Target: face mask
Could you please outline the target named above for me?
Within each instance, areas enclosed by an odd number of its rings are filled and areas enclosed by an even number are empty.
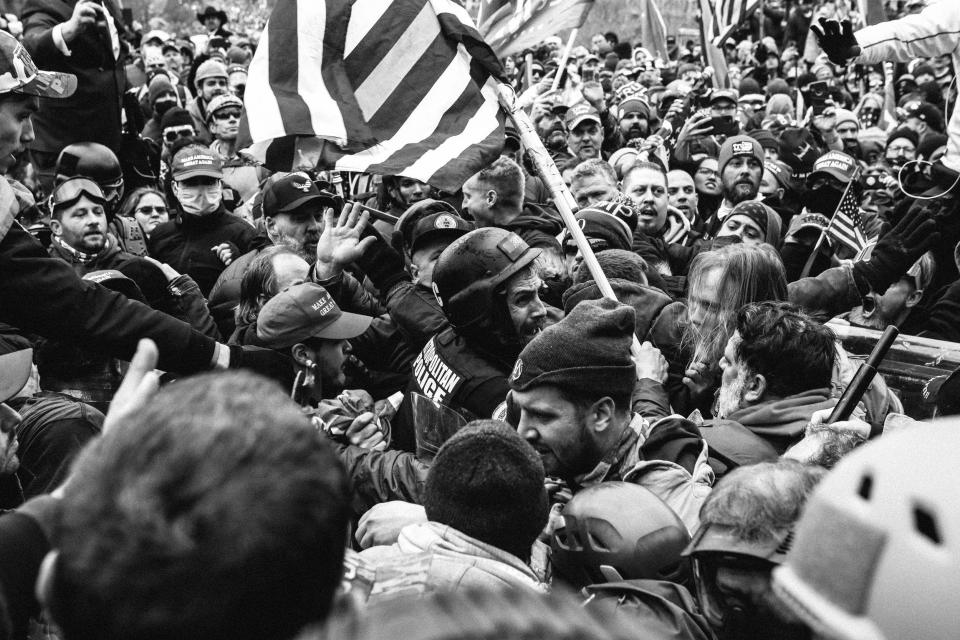
[[[826,185],[814,190],[807,190],[804,196],[803,204],[809,211],[830,216],[835,212],[843,195],[843,191],[839,190],[832,186]]]
[[[222,187],[219,183],[214,185],[204,186],[178,186],[177,197],[184,211],[190,215],[201,216],[212,214],[219,208],[222,198]]]
[[[852,156],[857,159],[862,159],[862,152],[860,144],[858,140],[853,139],[851,140],[843,140],[844,152]]]
[[[154,103],[154,111],[156,115],[156,119],[159,121],[166,112],[177,104],[175,100],[160,100]]]

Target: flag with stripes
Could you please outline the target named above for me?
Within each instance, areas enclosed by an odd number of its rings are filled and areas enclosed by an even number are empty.
[[[834,244],[839,243],[852,249],[855,253],[860,251],[867,245],[867,239],[864,230],[859,204],[855,190],[849,187],[856,180],[855,176],[848,185],[835,213],[826,231],[827,238]]]
[[[579,28],[583,23],[595,0],[488,0],[481,3],[478,28],[498,56],[503,57],[536,45],[546,38],[566,29]]]
[[[278,0],[265,28],[249,70],[239,148],[271,170],[330,169],[412,177],[445,190],[456,191],[468,177],[494,160],[500,153],[504,139],[504,120],[498,104],[497,85],[505,77],[499,60],[474,27],[466,11],[453,0]]]
[[[713,3],[713,10],[715,25],[712,42],[717,48],[722,47],[734,32],[744,24],[749,16],[760,6],[761,0],[717,0]]]
[[[697,13],[700,30],[701,46],[705,61],[713,70],[717,87],[724,88],[729,87],[728,67],[724,54],[713,42],[714,38],[717,33],[717,23],[714,16],[713,0],[699,0],[699,8]]]

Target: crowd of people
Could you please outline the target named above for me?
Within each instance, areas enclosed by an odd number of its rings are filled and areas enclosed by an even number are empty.
[[[0,638],[128,639],[461,638],[893,639],[954,638],[960,591],[959,464],[959,374],[947,372],[926,382],[927,413],[906,409],[895,383],[878,374],[839,421],[833,413],[864,361],[837,340],[839,324],[960,343],[960,111],[956,111],[960,15],[954,0],[890,0],[887,21],[869,26],[849,0],[766,0],[722,47],[719,67],[697,43],[668,38],[668,56],[605,32],[567,51],[558,35],[502,61],[505,74],[569,190],[585,244],[562,221],[551,192],[512,122],[507,123],[502,154],[450,193],[413,178],[328,171],[272,173],[238,149],[247,73],[263,24],[206,6],[192,25],[126,25],[116,2],[29,0],[0,27],[0,350]]]

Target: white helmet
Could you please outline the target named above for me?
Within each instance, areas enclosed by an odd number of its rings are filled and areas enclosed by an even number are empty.
[[[951,419],[884,436],[849,455],[822,481],[810,499],[797,528],[793,546],[784,564],[773,571],[773,588],[778,597],[816,633],[829,638],[849,640],[939,640],[958,637],[957,615],[960,610],[960,419]]]

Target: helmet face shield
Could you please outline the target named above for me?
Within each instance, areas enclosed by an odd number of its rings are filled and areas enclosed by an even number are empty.
[[[731,620],[752,615],[758,607],[757,597],[760,591],[769,592],[771,570],[777,565],[769,561],[739,554],[703,553],[692,556],[693,574],[697,597],[700,603],[703,614],[714,629],[719,629],[730,626]]]

